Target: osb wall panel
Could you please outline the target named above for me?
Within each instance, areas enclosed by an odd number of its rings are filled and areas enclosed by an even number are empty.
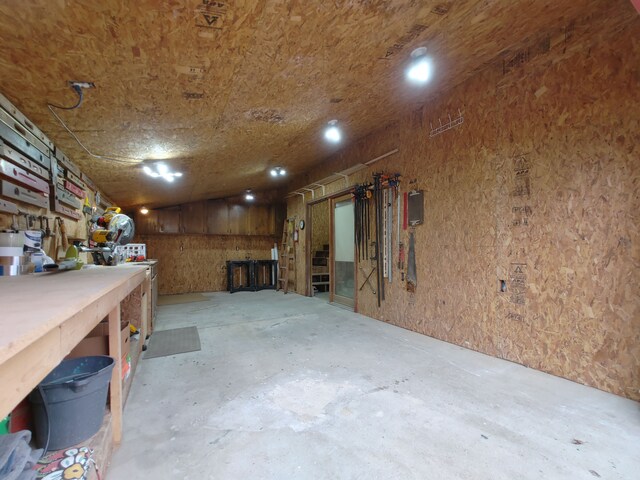
[[[297,174],[317,164],[319,152],[328,151],[319,132],[330,118],[346,119],[351,134],[359,137],[393,118],[408,105],[415,103],[420,90],[396,88],[412,48],[427,45],[433,56],[446,58],[429,89],[441,91],[470,76],[501,51],[552,25],[586,10],[598,10],[601,17],[608,17],[612,4],[624,6],[635,14],[629,0],[521,0],[485,1],[471,0],[265,1],[155,0],[82,2],[35,0],[0,2],[0,29],[3,33],[0,54],[0,88],[85,169],[91,169],[94,179],[125,206],[144,205],[160,206],[232,195],[247,188],[270,188],[272,181],[265,173],[276,162]],[[96,82],[98,88],[88,91],[82,108],[59,113],[91,151],[137,159],[130,165],[88,157],[48,112],[46,101],[69,105],[77,99],[65,81],[78,78]],[[185,175],[169,189],[159,188],[156,180],[140,176],[140,161],[160,155]]]
[[[167,294],[216,291],[226,291],[226,260],[270,259],[275,237],[240,236],[226,235],[176,235],[160,234],[158,235],[141,235],[136,238],[136,243],[145,243],[147,247],[147,257],[159,260],[158,268],[159,276],[159,294]]]
[[[121,303],[120,307],[122,320],[126,321],[132,324],[137,328],[142,328],[141,308],[142,286],[139,286],[126,297]]]
[[[312,220],[311,225],[312,231],[311,246],[313,250],[322,250],[324,245],[330,244],[330,220],[329,201],[324,201],[312,206]]]
[[[368,171],[397,171],[403,174],[403,186],[425,190],[425,223],[415,228],[418,285],[416,293],[408,293],[394,266],[394,283],[385,282],[386,298],[380,310],[368,286],[358,293],[357,309],[364,314],[428,335],[637,400],[640,396],[640,254],[639,241],[640,210],[638,146],[640,142],[640,113],[632,106],[640,103],[640,19],[622,16],[600,20],[586,19],[568,26],[563,39],[550,38],[548,51],[524,57],[511,69],[518,52],[509,52],[474,77],[452,89],[445,97],[431,102],[339,153],[324,169],[308,174],[316,179],[350,165],[371,159],[397,146],[400,152],[377,163]],[[429,139],[430,123],[459,109],[464,113],[463,125]],[[303,213],[299,198],[289,200],[290,212]],[[507,290],[500,293],[499,280],[506,281]],[[402,232],[402,241],[408,246],[408,232]],[[365,280],[358,269],[358,287]],[[394,228],[394,259],[398,255]]]
[[[44,216],[49,218],[49,225],[51,232],[51,236],[44,238],[42,247],[45,253],[54,260],[63,259],[66,253],[62,247],[62,243],[60,233],[55,223],[55,219],[58,215],[63,220],[65,227],[69,245],[73,244],[72,240],[87,240],[87,229],[86,222],[81,220],[77,221],[61,216],[57,213],[50,210],[41,208],[13,200],[9,200],[17,205],[20,211],[37,217]],[[11,229],[12,222],[16,221],[18,226],[18,230],[22,232],[28,229],[25,220],[24,216],[12,217],[12,215],[4,213],[0,213],[0,231]],[[90,255],[81,253],[81,259],[86,262],[93,263]],[[94,204],[94,193],[87,190],[85,192],[91,203]],[[30,230],[40,230],[40,223],[37,219]]]

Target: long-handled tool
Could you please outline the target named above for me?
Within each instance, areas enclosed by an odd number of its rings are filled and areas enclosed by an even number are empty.
[[[61,245],[65,253],[69,246],[66,231],[66,227],[64,221],[61,217],[55,217],[56,223],[57,221],[58,228],[61,238]]]
[[[371,271],[366,277],[364,282],[362,284],[359,289],[361,292],[365,285],[369,285],[371,289],[373,294],[376,294],[376,290],[372,284],[370,282],[370,278],[372,275],[376,270],[375,266]],[[363,274],[363,275],[366,273],[361,267],[360,270]]]

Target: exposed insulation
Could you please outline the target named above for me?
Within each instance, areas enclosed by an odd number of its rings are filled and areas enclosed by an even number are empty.
[[[403,190],[411,186],[425,191],[425,222],[415,228],[418,284],[416,293],[407,292],[395,269],[393,284],[386,284],[386,300],[379,310],[369,288],[359,292],[357,309],[364,314],[453,343],[513,361],[633,399],[640,400],[640,211],[638,146],[640,142],[640,112],[632,106],[640,104],[640,18],[621,8],[618,14],[603,18],[582,18],[565,28],[571,33],[560,40],[551,34],[548,52],[538,52],[504,72],[504,59],[513,58],[514,52],[507,52],[477,75],[454,88],[441,100],[431,102],[348,148],[308,176],[316,179],[385,151],[396,143],[401,152],[376,164],[370,171],[399,171],[403,176]],[[461,108],[465,124],[429,139],[429,122]],[[289,214],[302,212],[300,197],[289,199]],[[500,279],[505,281],[506,291],[500,293]],[[406,247],[409,232],[402,232]],[[359,271],[358,286],[364,281]]]

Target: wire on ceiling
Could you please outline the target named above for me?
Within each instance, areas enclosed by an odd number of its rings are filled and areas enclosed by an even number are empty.
[[[73,110],[78,108],[82,105],[84,96],[83,91],[83,87],[76,83],[72,83],[71,87],[78,95],[78,100],[76,104],[70,107],[66,107],[50,103],[46,104],[53,115],[63,127],[74,139],[83,150],[90,156],[98,159],[112,161],[125,164],[132,165],[142,162],[144,160],[128,157],[115,158],[111,156],[107,156],[93,153],[84,145],[78,137],[66,124],[55,111],[54,109],[67,110]]]

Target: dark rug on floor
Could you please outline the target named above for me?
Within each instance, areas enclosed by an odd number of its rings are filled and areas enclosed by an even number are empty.
[[[197,327],[189,327],[160,331],[154,331],[150,339],[149,345],[144,357],[146,359],[166,356],[195,351],[199,351],[201,348],[200,340]]]

